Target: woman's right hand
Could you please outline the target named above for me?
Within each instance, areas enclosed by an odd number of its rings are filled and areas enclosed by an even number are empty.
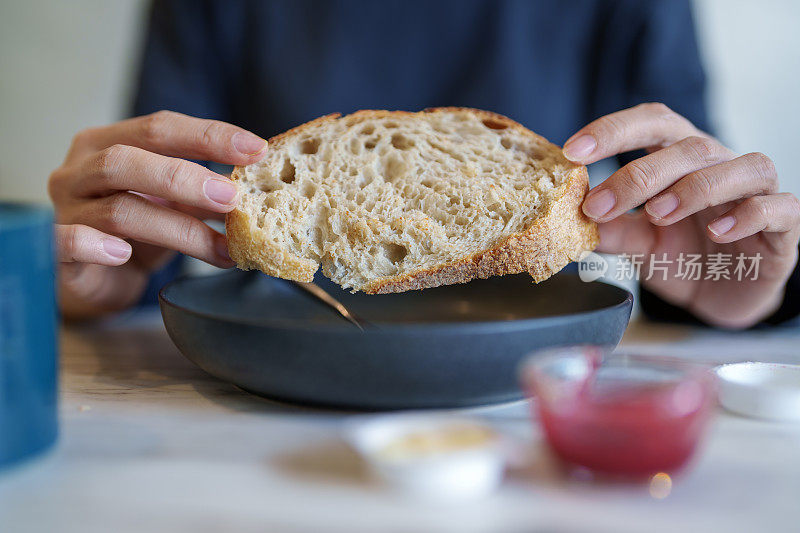
[[[267,146],[265,140],[245,130],[223,122],[195,118],[172,112],[160,112],[119,122],[108,126],[84,130],[76,135],[62,165],[50,175],[48,189],[55,207],[56,254],[60,264],[58,280],[60,307],[68,319],[95,316],[125,308],[136,303],[142,294],[152,271],[164,265],[176,250],[220,267],[232,267],[225,238],[201,220],[221,217],[237,204],[236,188],[230,180],[186,159],[206,160],[233,165],[247,165],[259,160]]]

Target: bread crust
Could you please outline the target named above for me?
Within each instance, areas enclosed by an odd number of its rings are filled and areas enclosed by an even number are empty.
[[[475,279],[515,273],[528,272],[537,283],[550,277],[572,261],[579,259],[582,254],[595,248],[599,239],[596,224],[583,214],[581,205],[588,189],[588,174],[585,166],[575,165],[570,171],[562,194],[548,203],[543,211],[525,231],[510,236],[492,248],[435,268],[423,269],[407,274],[379,279],[362,288],[367,294],[385,294],[467,282]],[[266,239],[257,229],[251,216],[237,207],[226,216],[226,230],[230,255],[240,269],[258,269],[270,275],[298,281],[310,282],[319,266],[315,261],[302,259],[287,253]],[[361,110],[340,119],[338,113],[324,116],[271,138],[268,143],[273,146],[327,121],[400,116],[415,116],[419,113],[401,111]],[[537,139],[549,149],[561,151],[559,147],[505,116],[482,110],[458,107],[428,108],[420,113],[451,112],[460,111],[470,113],[485,121],[491,121],[501,128],[510,128]],[[232,175],[235,182],[243,176],[244,168],[236,167]]]

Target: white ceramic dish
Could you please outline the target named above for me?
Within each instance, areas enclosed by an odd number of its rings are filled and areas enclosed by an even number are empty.
[[[414,498],[434,502],[456,502],[473,500],[490,495],[499,485],[502,479],[505,463],[498,436],[491,429],[471,419],[432,415],[403,414],[362,417],[355,418],[346,425],[345,438],[370,466],[375,474],[392,487]],[[405,453],[386,453],[393,446],[409,437],[436,434],[449,431],[459,431],[465,428],[472,428],[477,431],[485,432],[486,438],[462,447],[457,446],[436,451],[409,451]]]
[[[745,362],[722,365],[716,368],[719,384],[719,401],[722,406],[735,413],[763,419],[788,421],[800,421],[800,365],[791,365],[772,363]]]

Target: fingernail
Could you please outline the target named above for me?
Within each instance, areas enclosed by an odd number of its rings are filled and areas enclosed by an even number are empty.
[[[679,199],[677,195],[671,192],[656,197],[647,202],[644,207],[648,214],[655,218],[664,218],[674,211],[679,206]]]
[[[585,158],[593,152],[597,146],[596,139],[590,135],[582,135],[567,142],[563,149],[564,156],[568,159],[576,162]]]
[[[231,204],[237,195],[237,188],[232,182],[216,178],[210,178],[205,181],[203,185],[203,189],[206,196],[213,201],[225,205]]]
[[[216,249],[218,256],[224,260],[228,261],[232,261],[228,250],[227,241],[225,237],[223,237],[216,240]]]
[[[712,222],[708,225],[708,229],[717,236],[721,236],[731,230],[736,223],[735,217],[731,216],[725,216]]]
[[[236,150],[246,155],[254,155],[262,151],[267,145],[267,141],[260,137],[248,132],[236,132],[232,139],[233,144]]]
[[[127,259],[131,254],[132,250],[130,244],[120,239],[110,238],[105,238],[102,243],[103,249],[107,254],[115,258],[122,259]]]
[[[611,191],[607,189],[602,189],[602,190],[590,192],[583,204],[583,210],[585,214],[591,218],[598,219],[607,213],[615,206],[616,202],[615,194]]]

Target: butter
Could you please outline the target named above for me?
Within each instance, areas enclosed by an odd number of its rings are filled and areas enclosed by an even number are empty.
[[[378,456],[383,459],[390,460],[402,460],[449,453],[484,447],[488,445],[493,439],[493,432],[480,427],[464,425],[445,427],[424,431],[410,432],[395,439],[378,451]]]

